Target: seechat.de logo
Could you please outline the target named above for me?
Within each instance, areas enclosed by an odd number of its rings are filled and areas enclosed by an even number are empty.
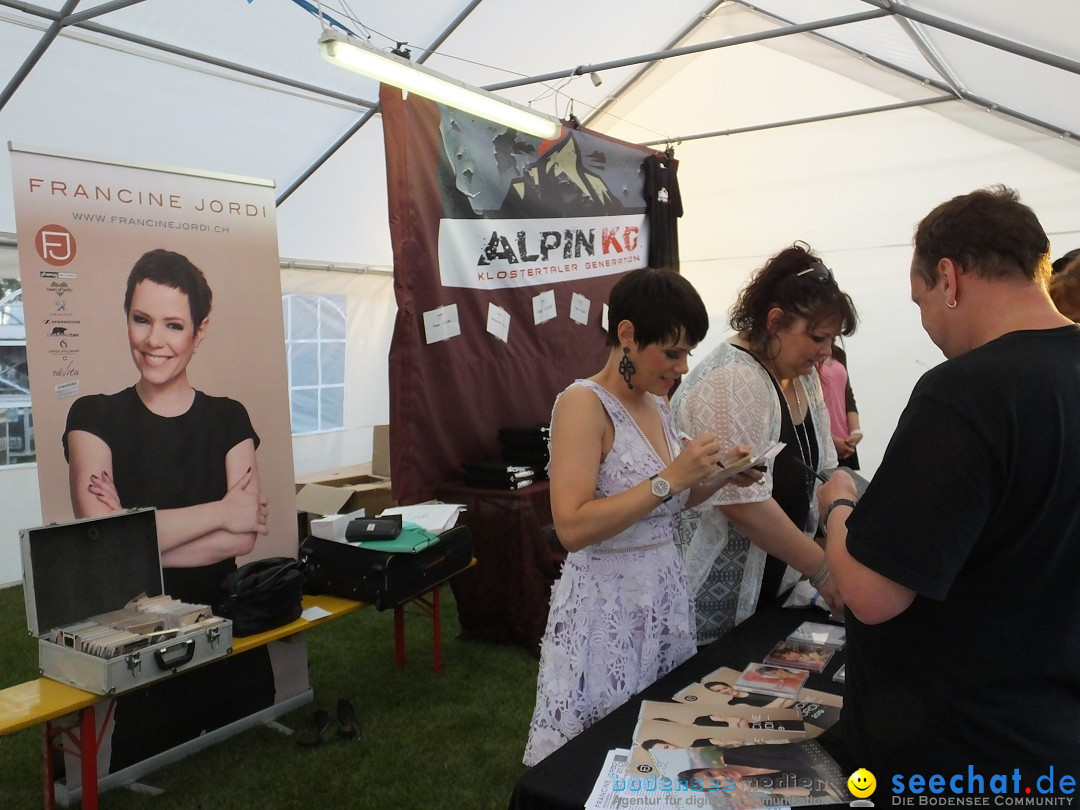
[[[867,799],[876,791],[877,782],[873,773],[864,768],[859,768],[850,775],[847,784],[849,791],[856,797],[856,801],[850,803],[852,807],[871,807],[875,805]]]
[[[70,231],[61,225],[55,224],[48,224],[39,229],[35,238],[35,246],[38,253],[44,261],[53,266],[63,266],[69,264],[76,256],[76,245],[74,236]]]

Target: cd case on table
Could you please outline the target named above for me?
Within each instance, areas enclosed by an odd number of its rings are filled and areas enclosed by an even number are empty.
[[[819,622],[806,621],[802,623],[787,637],[789,641],[819,644],[842,649],[846,641],[846,631],[843,626]]]
[[[795,699],[800,689],[805,683],[809,674],[808,670],[760,663],[751,663],[743,671],[735,684],[737,689]]]
[[[822,672],[836,651],[836,648],[818,644],[788,641],[780,641],[764,659],[764,663],[787,667],[794,667],[815,672]]]

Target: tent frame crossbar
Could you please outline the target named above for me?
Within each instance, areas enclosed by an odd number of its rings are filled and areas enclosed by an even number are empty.
[[[692,45],[670,47],[650,53],[487,85],[483,89],[496,91],[636,65],[646,66],[622,85],[626,87],[661,60],[802,33],[821,36],[818,32],[827,28],[861,22],[894,15],[931,65],[946,79],[944,83],[920,76],[877,58],[874,62],[941,90],[949,95],[721,131],[681,136],[642,144],[648,146],[765,130],[961,99],[1070,139],[1071,133],[966,91],[934,55],[926,39],[909,22],[927,26],[1066,71],[1080,75],[1080,63],[907,7],[896,0],[861,0],[875,8],[871,11],[797,24],[766,14],[783,24],[782,28]],[[279,206],[378,112],[377,103],[112,28],[90,20],[145,0],[114,0],[75,14],[79,0],[68,0],[59,12],[17,0],[0,0],[0,4],[51,21],[43,35],[0,94],[1,111],[65,27],[76,27],[267,81],[366,108],[365,113],[276,198]],[[416,61],[421,64],[449,37],[483,0],[471,0]],[[684,39],[697,24],[690,23],[674,41]],[[589,117],[593,118],[612,102],[611,97]],[[699,17],[707,18],[720,3],[715,3]],[[737,0],[743,6],[762,12],[744,0]]]
[[[371,108],[377,106],[374,102],[223,59],[176,46],[90,21],[91,17],[104,15],[106,6],[102,6],[77,14],[67,14],[27,3],[0,0],[0,5],[16,8],[25,13],[53,21],[36,48],[32,51],[9,84],[10,94],[6,89],[0,96],[0,110],[58,34],[62,28],[74,27],[187,59],[296,89],[315,95],[345,102],[352,106]],[[146,0],[117,0],[107,5],[109,11],[137,4]],[[49,37],[48,33],[54,29],[56,33]]]
[[[1010,41],[1004,38],[908,7],[895,0],[862,0],[862,2],[886,10],[891,14],[1000,50],[1057,68],[1080,76],[1080,62],[1045,51]]]
[[[889,104],[787,120],[696,134],[640,143],[641,146],[658,146],[704,139],[757,132],[793,126],[830,121],[915,107],[926,106],[944,102],[958,101],[956,97],[949,95],[943,95]]]
[[[852,48],[815,32],[811,32],[810,36],[818,37],[832,45],[857,54],[862,59],[909,78],[923,85],[936,89],[991,113],[997,113],[1055,135],[1072,143],[1080,143],[1071,131],[1000,104],[992,100],[966,90],[936,58],[925,39],[907,20],[898,20],[914,41],[925,59],[945,78],[944,82],[923,75],[883,59]],[[767,12],[743,0],[733,0],[743,6],[782,24],[788,25],[792,22],[786,18]],[[785,126],[814,121],[816,119],[800,120],[779,124]],[[755,131],[754,127],[715,134],[720,135],[746,131]],[[763,125],[755,129],[772,129],[778,125]],[[686,136],[680,140],[693,140],[696,136]],[[880,0],[862,0],[875,5]],[[861,111],[852,111],[850,115],[865,114]],[[894,9],[899,5],[892,1],[890,7]],[[989,35],[984,35],[992,40],[998,39]],[[1023,46],[1015,46],[1011,51]],[[882,111],[890,109],[887,105]]]
[[[377,101],[359,120],[348,129],[300,175],[278,195],[275,205],[279,206],[327,161],[380,110]],[[435,51],[465,20],[479,4],[482,0],[471,0],[438,36],[415,62],[421,64],[429,58]]]

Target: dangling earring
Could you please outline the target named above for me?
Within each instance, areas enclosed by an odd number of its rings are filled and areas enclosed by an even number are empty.
[[[618,369],[629,389],[633,389],[633,385],[631,381],[632,376],[636,373],[636,367],[630,359],[628,347],[623,347],[623,351],[624,355],[620,362]]]

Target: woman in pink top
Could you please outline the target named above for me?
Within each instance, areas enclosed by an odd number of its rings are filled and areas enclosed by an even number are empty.
[[[840,346],[834,343],[831,356],[818,368],[826,406],[830,416],[832,438],[837,452],[839,465],[855,470],[859,470],[859,465],[856,447],[862,437],[859,417],[846,366],[846,353]]]

